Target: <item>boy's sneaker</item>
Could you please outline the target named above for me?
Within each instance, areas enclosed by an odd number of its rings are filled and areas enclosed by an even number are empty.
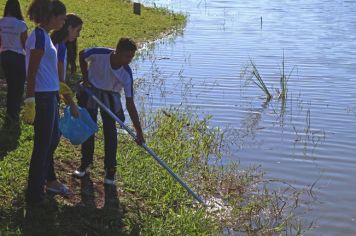
[[[81,178],[83,177],[89,172],[90,166],[85,167],[81,166],[80,167],[79,169],[74,171],[73,174],[74,177]]]
[[[104,184],[111,185],[115,185],[115,179],[116,169],[114,168],[110,169],[106,169],[105,172]]]

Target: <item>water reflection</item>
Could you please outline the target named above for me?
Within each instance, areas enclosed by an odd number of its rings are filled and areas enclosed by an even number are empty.
[[[151,93],[150,102],[153,110],[163,106],[187,106],[191,109],[198,110],[201,116],[213,114],[212,126],[218,126],[231,133],[231,140],[237,136],[230,152],[232,161],[240,161],[241,165],[261,164],[271,177],[294,182],[296,186],[310,186],[324,173],[314,190],[322,204],[310,213],[312,219],[318,218],[318,227],[311,234],[334,235],[356,235],[356,227],[352,219],[356,218],[355,212],[352,206],[356,196],[354,185],[356,162],[354,155],[356,148],[354,141],[356,137],[355,109],[353,105],[356,100],[356,81],[354,76],[356,68],[356,35],[354,31],[356,2],[350,1],[314,0],[306,2],[288,0],[283,2],[260,0],[255,1],[197,0],[156,0],[155,4],[165,6],[188,14],[189,21],[183,35],[175,37],[174,42],[161,40],[156,43],[152,52],[136,61],[136,76],[150,81],[150,77],[156,77],[155,85],[150,86],[157,91]],[[273,95],[278,94],[275,89],[280,89],[280,66],[283,49],[285,53],[286,65],[285,71],[290,72],[295,65],[298,69],[288,82],[288,96],[284,101],[278,100],[278,96],[266,104],[259,88],[255,86],[244,86],[244,81],[239,80],[240,69],[252,58],[269,89]],[[164,79],[164,83],[157,83],[157,77]],[[159,72],[152,74],[156,67]],[[160,85],[166,87],[161,92]]]

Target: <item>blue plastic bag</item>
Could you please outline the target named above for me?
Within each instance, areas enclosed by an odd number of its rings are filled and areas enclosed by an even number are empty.
[[[97,125],[92,119],[88,111],[84,108],[78,107],[80,115],[78,118],[73,117],[70,112],[70,108],[68,105],[64,110],[64,116],[60,119],[59,124],[59,128],[63,136],[68,139],[72,144],[77,145],[84,143],[88,138],[98,131]]]

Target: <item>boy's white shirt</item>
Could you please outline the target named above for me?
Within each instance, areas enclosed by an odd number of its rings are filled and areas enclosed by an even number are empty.
[[[95,87],[102,90],[116,92],[120,94],[123,88],[126,97],[133,97],[133,80],[131,68],[127,65],[128,66],[122,66],[118,69],[114,70],[111,66],[110,61],[110,55],[115,50],[107,48],[89,48],[84,51],[84,57],[88,65],[88,79],[91,84]]]

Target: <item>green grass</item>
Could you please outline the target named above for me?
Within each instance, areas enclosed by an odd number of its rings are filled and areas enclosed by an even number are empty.
[[[63,0],[67,8],[67,13],[74,13],[81,17],[84,22],[83,28],[80,39],[78,40],[80,49],[88,47],[98,46],[115,47],[119,38],[125,36],[130,37],[139,42],[152,41],[173,30],[183,28],[186,18],[183,14],[177,14],[161,8],[153,8],[143,7],[140,16],[133,14],[132,2],[125,0],[83,0],[79,1],[67,0]],[[31,0],[19,0],[25,16]],[[34,24],[26,18],[30,32],[33,28]],[[0,1],[0,13],[4,7],[6,1]]]
[[[194,115],[188,115],[184,111],[174,110],[163,110],[145,118],[150,120],[151,125],[146,134],[147,144],[178,174],[196,191],[211,202],[213,196],[229,205],[228,209],[209,210],[199,207],[182,187],[147,154],[126,135],[119,134],[119,146],[117,154],[119,179],[117,188],[105,189],[102,183],[103,173],[103,139],[101,131],[97,135],[94,167],[89,177],[82,180],[74,179],[69,175],[79,164],[81,150],[62,139],[56,153],[56,169],[59,179],[70,187],[76,195],[68,200],[57,196],[51,200],[51,208],[29,212],[24,205],[24,191],[26,184],[29,161],[32,149],[32,127],[21,124],[21,133],[18,147],[5,155],[0,164],[0,196],[2,200],[0,204],[0,232],[16,235],[40,235],[45,233],[52,235],[118,235],[216,235],[226,226],[237,232],[247,232],[251,235],[259,234],[272,235],[278,231],[284,232],[296,223],[283,215],[295,207],[281,204],[288,201],[280,194],[276,197],[266,189],[262,173],[257,170],[240,170],[238,165],[225,166],[208,164],[209,154],[219,154],[221,132],[217,129],[208,129],[209,119],[200,120]]]
[[[0,163],[0,196],[2,200],[0,204],[1,220],[0,227],[2,231],[26,233],[29,229],[34,236],[45,232],[56,235],[62,235],[87,232],[96,235],[111,235],[120,232],[127,234],[138,231],[145,235],[194,235],[198,234],[207,235],[218,229],[217,224],[205,217],[203,209],[193,208],[191,198],[182,187],[178,184],[149,156],[145,153],[126,135],[120,135],[119,150],[117,154],[119,163],[118,170],[119,175],[118,196],[115,196],[116,189],[105,189],[102,184],[103,172],[103,149],[102,134],[98,133],[95,167],[89,178],[82,181],[72,178],[69,174],[79,165],[80,155],[79,149],[62,140],[56,154],[56,168],[60,179],[72,188],[77,195],[70,199],[63,199],[57,196],[53,201],[54,208],[31,213],[26,212],[23,201],[23,194],[26,184],[29,160],[32,149],[32,126],[21,125],[20,145],[13,151],[8,153]],[[159,113],[157,119],[162,125],[156,124],[148,136],[148,144],[178,173],[183,174],[182,169],[191,154],[198,155],[202,154],[204,146],[210,146],[208,133],[201,135],[197,133],[193,134],[198,138],[196,142],[188,142],[184,128],[188,119],[177,115],[165,120],[163,113]],[[191,124],[195,130],[204,123],[197,122]],[[178,127],[172,131],[172,126]]]

